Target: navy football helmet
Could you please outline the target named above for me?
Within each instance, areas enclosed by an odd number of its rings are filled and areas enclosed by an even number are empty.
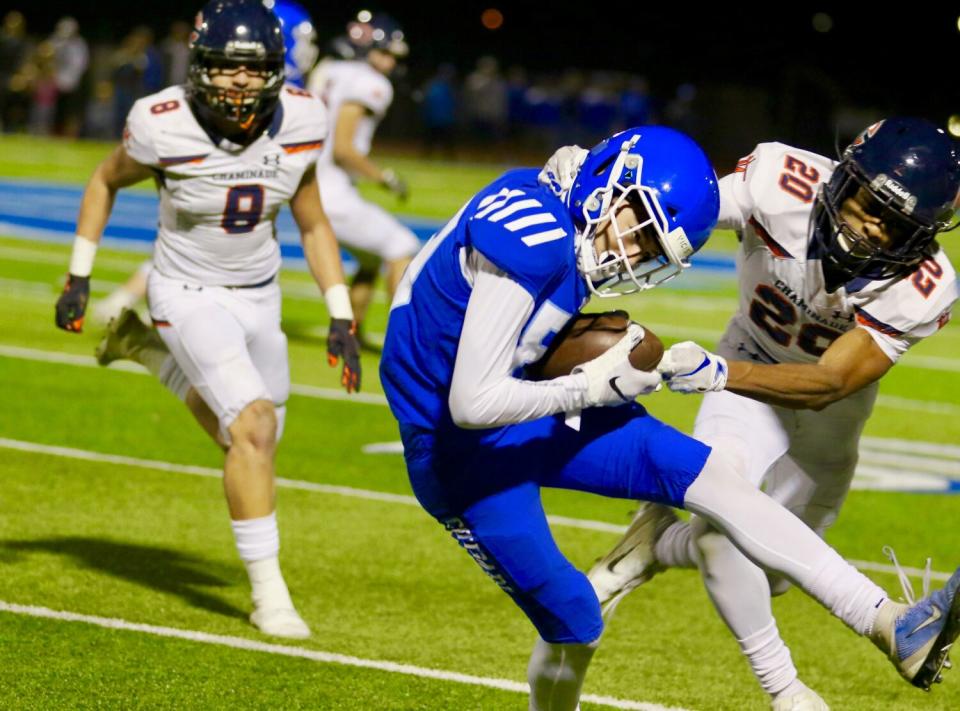
[[[303,6],[292,0],[266,0],[265,4],[270,6],[281,22],[285,47],[285,80],[299,87],[303,87],[307,75],[316,63],[319,55],[319,48],[317,44],[317,33],[309,14]]]
[[[688,258],[703,246],[717,221],[719,212],[719,191],[715,172],[705,153],[692,138],[676,130],[661,126],[646,126],[628,129],[605,140],[591,150],[581,166],[567,197],[568,208],[581,236],[577,248],[578,266],[594,296],[609,297],[651,288],[672,278],[689,266]],[[623,241],[628,235],[641,232],[654,235],[661,249],[660,257],[631,265],[630,246]],[[598,255],[595,243],[597,231],[609,218],[618,247]],[[615,216],[620,208],[629,202],[639,218],[639,224],[622,234]]]
[[[372,49],[378,49],[389,53],[399,59],[407,56],[409,49],[404,33],[397,21],[390,16],[382,13],[373,13],[367,10],[361,10],[354,21],[348,24],[346,38],[353,49],[355,58],[362,58]]]
[[[957,142],[944,131],[926,120],[914,118],[892,118],[875,124],[864,131],[845,150],[829,181],[820,187],[814,210],[813,232],[830,289],[853,279],[883,280],[900,277],[910,272],[936,250],[935,235],[950,228],[960,187],[960,153]],[[870,235],[864,233],[863,226],[868,220],[877,225]]]
[[[194,31],[191,35],[187,90],[188,96],[200,119],[222,129],[226,127],[233,133],[243,133],[264,124],[264,120],[272,114],[277,105],[284,78],[284,44],[281,24],[276,15],[259,0],[210,0],[197,16]],[[248,74],[263,78],[263,87],[255,89],[224,88],[214,85],[214,76],[236,74],[242,66]]]

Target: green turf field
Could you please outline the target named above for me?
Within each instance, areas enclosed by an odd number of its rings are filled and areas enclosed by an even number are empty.
[[[0,236],[0,386],[5,397],[0,426],[0,707],[15,709],[94,708],[224,708],[490,710],[527,708],[522,690],[534,632],[523,616],[429,516],[413,503],[399,454],[364,452],[367,446],[399,439],[378,383],[376,357],[364,356],[364,400],[336,400],[336,373],[326,366],[323,348],[324,307],[305,273],[284,272],[284,326],[289,335],[293,390],[279,456],[279,514],[284,572],[301,612],[315,633],[309,641],[288,646],[263,638],[246,622],[249,589],[234,547],[217,472],[222,457],[172,396],[143,372],[92,366],[96,328],[77,336],[55,330],[52,311],[68,258],[68,247]],[[696,573],[675,570],[649,583],[622,604],[588,675],[585,693],[630,701],[619,708],[760,711],[767,701],[710,606]],[[929,696],[905,684],[876,650],[798,592],[774,601],[778,622],[804,678],[836,709],[960,709],[960,677],[955,670]],[[880,564],[882,545],[893,544],[905,565],[920,565],[928,554],[941,573],[956,566],[960,497],[856,490],[828,538],[847,558]],[[960,440],[960,333],[952,326],[915,349],[887,377],[867,433],[871,438],[951,445]],[[736,303],[730,278],[691,273],[676,286],[618,302],[667,341],[693,338],[711,347]],[[552,490],[544,495],[559,545],[582,568],[616,540],[615,526],[627,523],[631,504]],[[81,182],[107,147],[4,139],[0,141],[0,176]],[[412,184],[411,214],[436,217],[447,215],[501,168],[431,166],[397,159]],[[140,255],[105,249],[98,255],[93,298],[104,295],[137,265]],[[691,426],[698,400],[661,392],[645,402],[657,415],[687,430]],[[382,298],[368,324],[369,332],[383,333],[387,310]],[[894,575],[874,571],[874,578],[892,592],[898,587]],[[594,700],[583,710],[609,707]]]

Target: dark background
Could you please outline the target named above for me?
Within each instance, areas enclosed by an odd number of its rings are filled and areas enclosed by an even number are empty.
[[[760,138],[785,140],[826,152],[832,146],[839,122],[837,106],[848,107],[847,124],[861,126],[886,114],[922,115],[941,124],[960,109],[957,85],[960,33],[956,25],[960,7],[951,10],[948,3],[904,3],[885,10],[879,3],[756,5],[729,2],[706,9],[682,2],[478,2],[474,0],[419,2],[381,2],[367,7],[390,13],[404,26],[412,51],[407,63],[408,82],[415,85],[443,62],[452,62],[462,73],[470,70],[479,56],[493,54],[505,68],[517,63],[534,72],[578,68],[621,70],[646,75],[655,94],[668,95],[684,82],[697,85],[701,140],[710,145],[718,132],[731,152],[747,149]],[[136,24],[148,24],[162,37],[172,19],[191,19],[201,5],[194,0],[68,3],[43,0],[14,4],[25,14],[31,34],[47,34],[61,15],[70,14],[79,20],[82,34],[92,43],[115,41]],[[303,1],[313,15],[323,45],[342,30],[362,4]],[[495,6],[505,15],[502,29],[489,32],[479,22],[482,10]],[[817,11],[828,14],[833,24],[829,32],[816,32],[812,19]]]

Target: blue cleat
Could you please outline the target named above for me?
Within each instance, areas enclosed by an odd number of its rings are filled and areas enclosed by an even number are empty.
[[[904,605],[890,602],[881,609],[872,636],[874,642],[882,649],[888,652],[889,657],[903,677],[913,685],[928,691],[933,683],[941,681],[941,672],[948,664],[947,656],[960,631],[960,568],[958,568],[943,588],[911,605]]]

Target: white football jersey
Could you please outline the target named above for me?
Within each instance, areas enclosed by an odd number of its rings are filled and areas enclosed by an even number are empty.
[[[223,286],[243,286],[265,282],[279,271],[281,258],[275,235],[275,219],[282,204],[292,198],[307,168],[315,162],[328,134],[326,111],[321,101],[311,93],[286,85],[270,125],[254,142],[245,147],[211,136],[197,121],[188,105],[183,86],[174,86],[136,101],[129,114],[124,134],[124,147],[132,159],[155,170],[160,197],[159,227],[153,262],[160,275],[198,283]]]
[[[363,155],[369,155],[376,129],[386,114],[393,99],[393,88],[388,78],[376,70],[366,60],[327,60],[321,64],[311,76],[309,84],[310,89],[320,96],[328,108],[331,126],[335,127],[342,106],[346,103],[358,103],[367,109],[357,127],[354,137],[354,144],[357,151]],[[330,140],[322,152],[318,165],[321,181],[325,183],[328,178],[346,183],[350,177],[333,160],[333,140]]]
[[[949,320],[951,307],[958,296],[955,271],[942,248],[905,278],[881,281],[855,280],[831,294],[826,292],[821,266],[812,237],[812,209],[820,184],[828,181],[837,163],[820,155],[778,143],[763,143],[738,163],[736,171],[720,180],[721,207],[718,227],[736,230],[742,241],[736,258],[739,283],[739,310],[734,320],[751,335],[757,350],[742,355],[768,362],[814,362],[839,335],[855,327],[864,328],[894,363],[914,343],[936,332]]]

